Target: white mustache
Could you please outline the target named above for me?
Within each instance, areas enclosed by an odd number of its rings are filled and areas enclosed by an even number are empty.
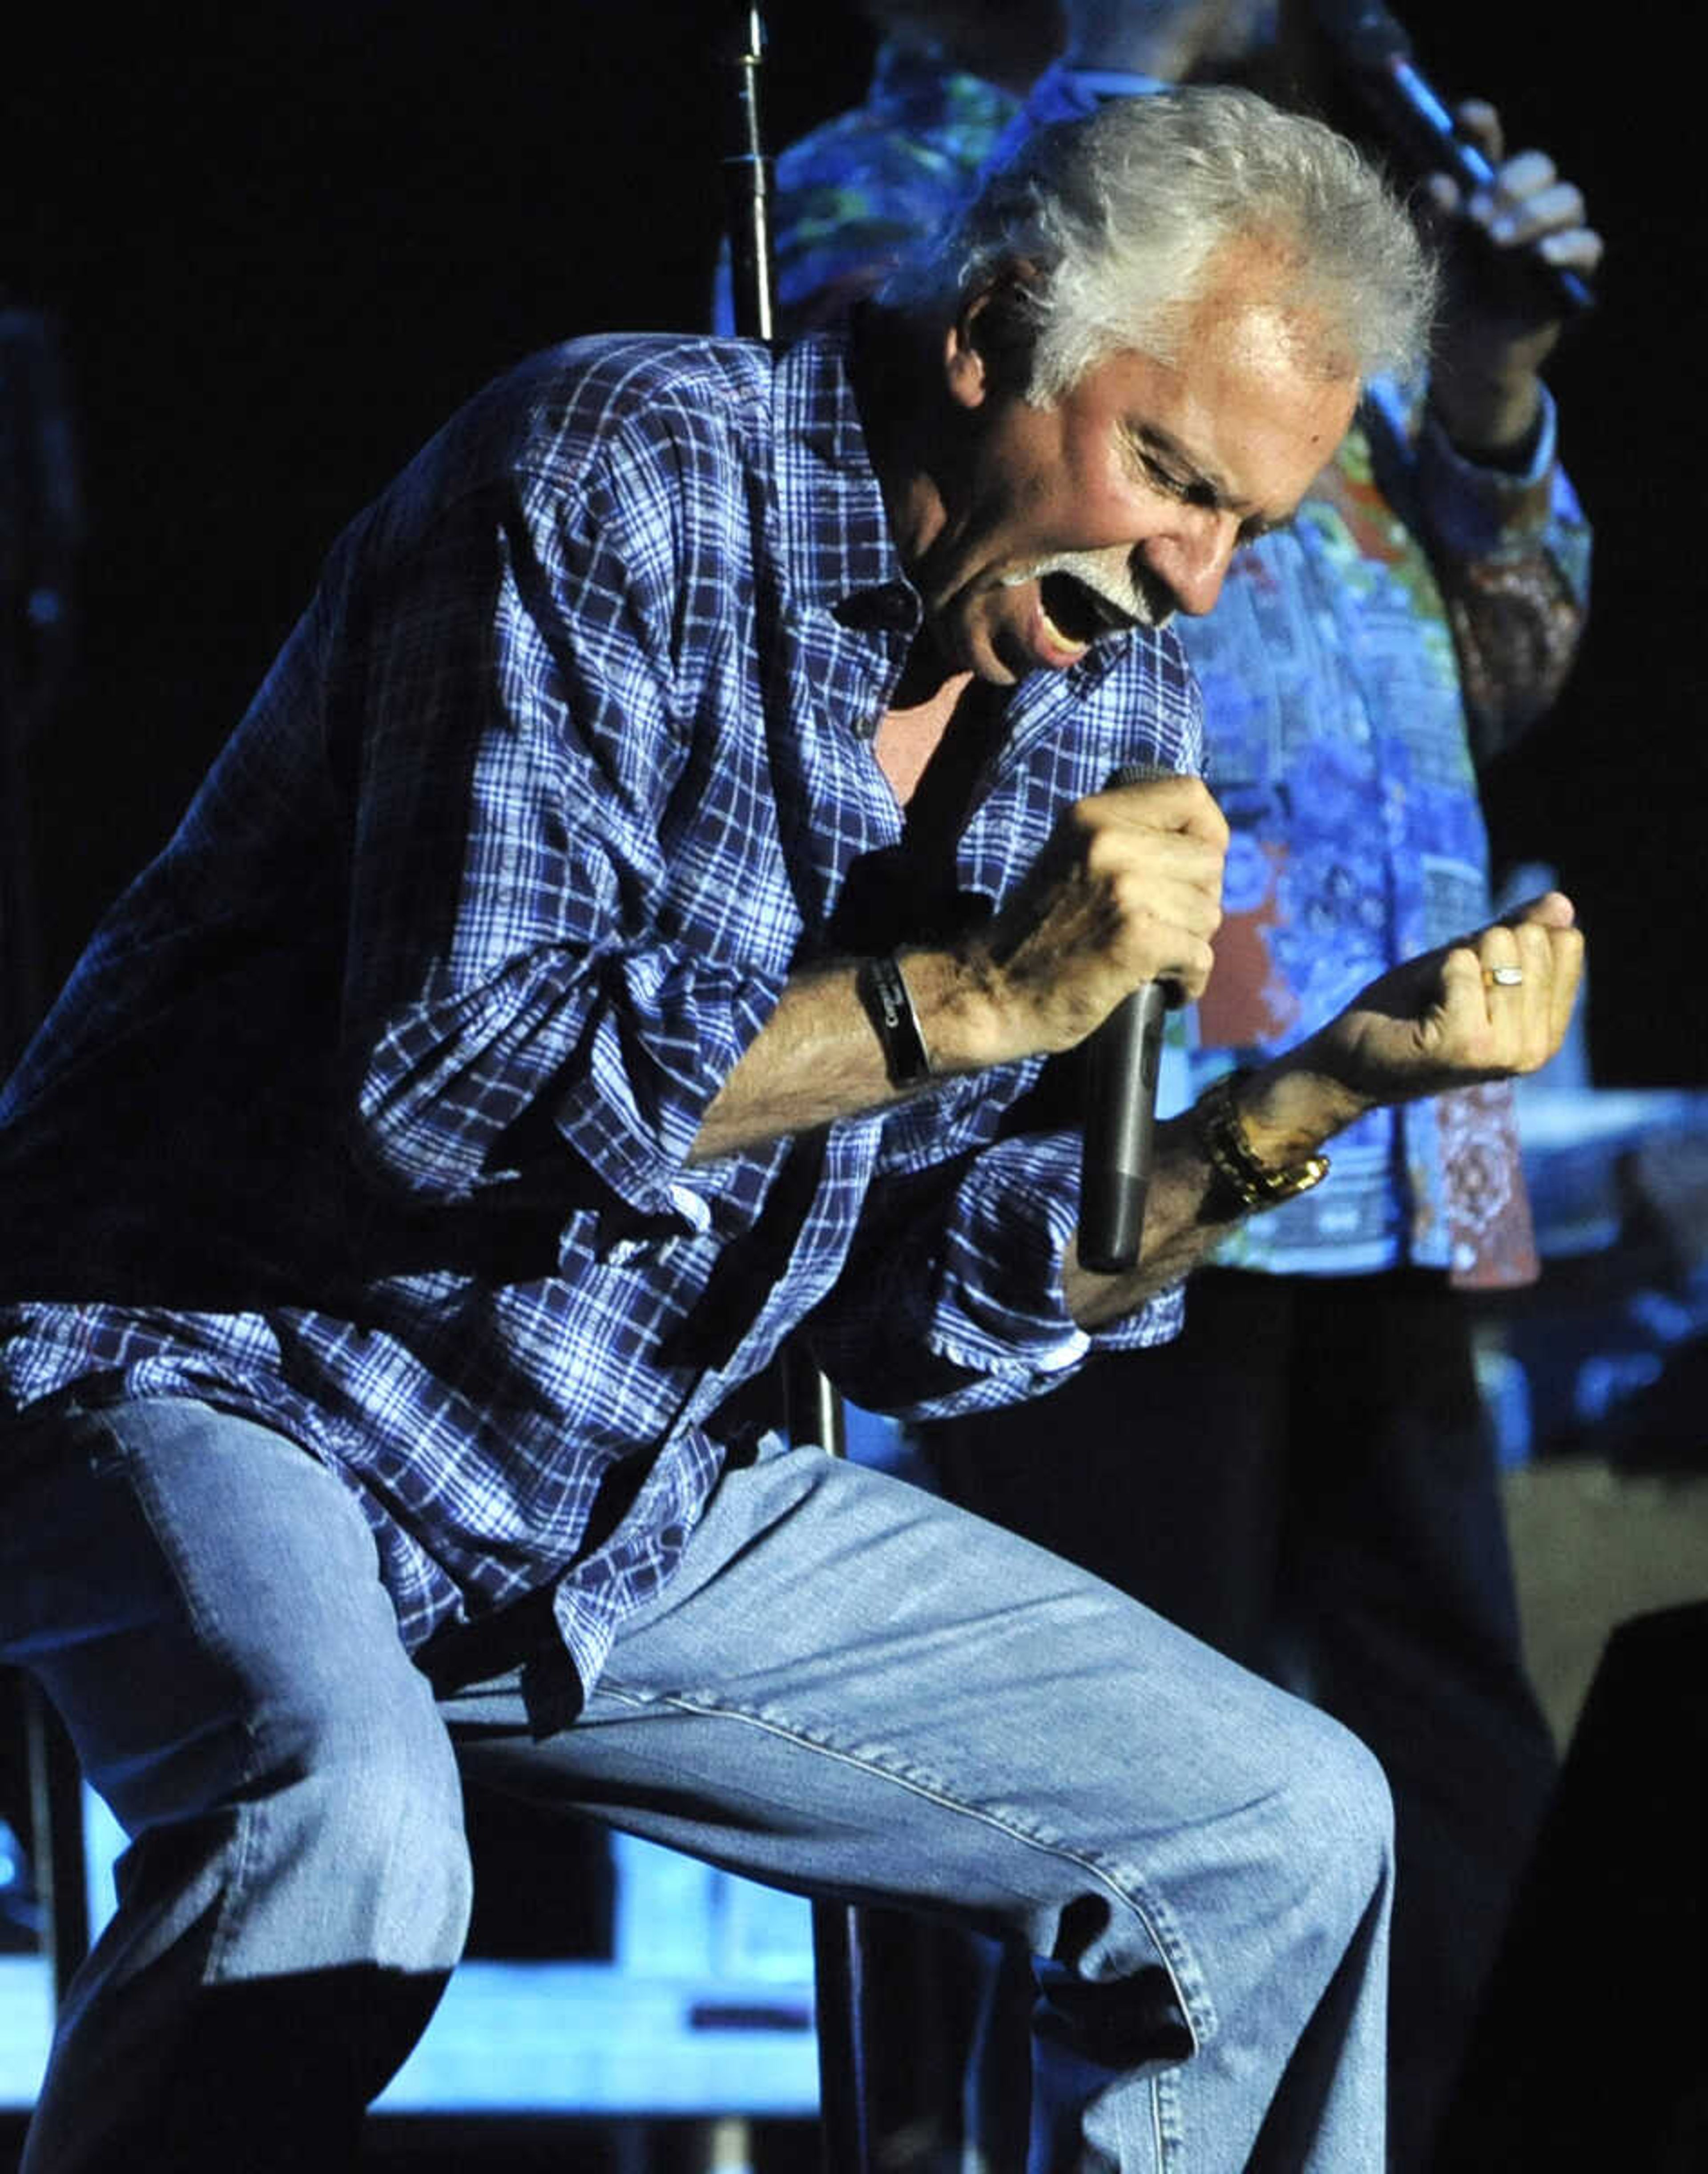
[[[1066,552],[1033,564],[1024,570],[1003,578],[1002,587],[1018,586],[1055,574],[1066,575],[1091,593],[1109,612],[1111,627],[1161,628],[1175,615],[1175,606],[1154,601],[1133,580],[1124,552]]]

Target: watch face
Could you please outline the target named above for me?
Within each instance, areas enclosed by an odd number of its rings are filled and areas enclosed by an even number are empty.
[[[1277,1202],[1293,1198],[1311,1189],[1327,1176],[1329,1167],[1328,1158],[1313,1155],[1305,1162],[1275,1175],[1276,1189],[1270,1197]]]

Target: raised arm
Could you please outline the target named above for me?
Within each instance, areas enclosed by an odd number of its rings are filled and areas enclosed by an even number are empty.
[[[1447,241],[1448,290],[1428,392],[1427,424],[1415,448],[1419,511],[1457,649],[1476,755],[1486,763],[1556,700],[1580,644],[1588,604],[1589,527],[1559,462],[1554,412],[1540,373],[1562,334],[1555,304],[1526,268],[1533,253],[1586,276],[1601,262],[1603,240],[1588,224],[1582,194],[1538,149],[1506,156],[1500,116],[1486,103],[1471,101],[1460,109],[1460,123],[1494,167],[1493,183],[1467,199],[1446,176],[1434,177],[1430,193]]]

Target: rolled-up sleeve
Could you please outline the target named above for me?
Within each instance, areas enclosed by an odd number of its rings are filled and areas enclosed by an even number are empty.
[[[1184,1315],[1182,1286],[1167,1288],[1123,1319],[1088,1333],[1068,1312],[1062,1267],[1078,1223],[1080,1145],[1077,1133],[1055,1131],[1010,1137],[935,1175],[934,1196],[922,1180],[895,1182],[875,1189],[862,1233],[836,1295],[813,1319],[813,1349],[827,1371],[865,1409],[914,1418],[944,1417],[1023,1400],[1053,1388],[1095,1350],[1142,1348],[1176,1336]]]
[[[554,1182],[551,1135],[634,1217],[701,1229],[718,1177],[684,1166],[705,1107],[776,1005],[783,972],[743,943],[738,884],[724,885],[724,904],[686,914],[680,857],[666,837],[673,795],[691,787],[691,723],[680,715],[673,661],[691,578],[677,562],[667,478],[650,476],[646,441],[608,450],[572,489],[527,474],[431,511],[412,508],[368,537],[347,603],[374,624],[361,652],[365,716],[347,1025],[356,1057],[359,1150],[386,1184],[429,1203]]]
[[[1592,548],[1591,527],[1559,458],[1556,406],[1544,387],[1534,445],[1523,467],[1510,470],[1471,460],[1455,449],[1437,421],[1425,414],[1409,444],[1419,529],[1427,544],[1456,646],[1473,752],[1484,766],[1547,712],[1558,699],[1581,645],[1588,611]],[[1384,420],[1397,435],[1404,430],[1391,394]]]

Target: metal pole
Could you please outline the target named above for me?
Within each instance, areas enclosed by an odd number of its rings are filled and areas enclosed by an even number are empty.
[[[770,215],[772,165],[765,150],[759,89],[766,39],[759,7],[737,8],[728,36],[727,58],[733,72],[729,148],[722,160],[727,211],[734,319],[739,334],[770,343],[776,338]],[[859,1914],[855,1907],[819,1901],[813,1912],[822,2152],[826,2174],[867,2174],[870,2161],[857,2023],[863,1994]],[[840,1397],[827,1378],[799,1348],[786,1351],[781,1362],[785,1429],[792,1442],[815,1441],[833,1456],[846,1453],[846,1434]]]
[[[81,1775],[76,1756],[60,1718],[33,1679],[26,1679],[24,1688],[35,1876],[42,1912],[42,1933],[57,2009],[62,2006],[71,1979],[89,1950],[90,1928],[84,1831]]]
[[[736,327],[740,335],[769,343],[776,337],[770,217],[773,165],[765,152],[759,84],[766,42],[760,8],[745,5],[738,9],[727,33],[727,61],[733,72],[728,119],[729,146],[721,162],[724,182]]]

